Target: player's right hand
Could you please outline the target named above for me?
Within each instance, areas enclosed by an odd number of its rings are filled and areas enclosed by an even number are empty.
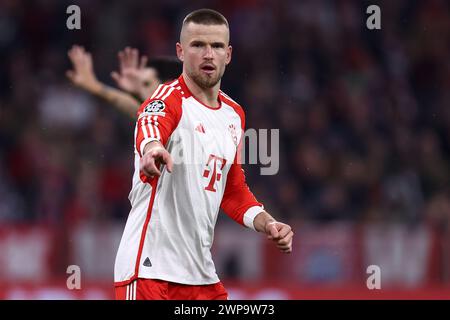
[[[152,145],[147,150],[147,145],[143,155],[140,160],[140,169],[147,177],[152,178],[156,176],[160,176],[161,172],[159,168],[161,164],[165,164],[168,172],[172,172],[173,166],[173,162],[170,154],[163,146],[158,143],[157,145]]]

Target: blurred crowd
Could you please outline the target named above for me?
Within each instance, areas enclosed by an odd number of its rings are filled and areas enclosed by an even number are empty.
[[[230,22],[233,59],[225,74],[222,89],[240,103],[246,111],[248,129],[280,129],[280,171],[274,176],[261,176],[258,165],[245,165],[248,183],[257,197],[273,215],[287,221],[297,220],[332,221],[395,221],[412,224],[428,221],[438,226],[447,226],[450,212],[450,2],[443,0],[418,1],[404,0],[380,2],[382,30],[366,29],[368,1],[297,0],[275,1],[242,0],[190,1],[189,7],[181,0],[136,1],[14,1],[3,0],[0,6],[0,222],[39,222],[47,224],[72,224],[84,221],[125,220],[130,208],[128,200],[133,169],[133,141],[134,121],[97,99],[71,85],[64,73],[71,67],[66,52],[75,43],[81,44],[92,52],[95,71],[104,82],[113,84],[109,73],[117,67],[117,52],[130,44],[149,56],[174,55],[182,19],[189,11],[202,7],[210,7],[223,13]],[[68,30],[66,7],[75,3],[81,7],[81,30]]]

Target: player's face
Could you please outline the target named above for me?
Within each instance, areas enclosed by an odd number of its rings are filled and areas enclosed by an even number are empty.
[[[183,68],[186,73],[196,84],[202,88],[211,88],[218,84],[224,73],[225,67],[231,60],[231,53],[232,49],[229,43],[229,29],[224,25],[206,25],[189,23],[182,28],[180,43],[177,43],[177,52],[178,56],[183,63]]]

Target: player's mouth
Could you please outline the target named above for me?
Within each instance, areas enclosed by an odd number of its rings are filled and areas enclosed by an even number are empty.
[[[200,67],[200,68],[204,73],[209,74],[213,74],[216,69],[216,67],[212,64],[205,64]]]

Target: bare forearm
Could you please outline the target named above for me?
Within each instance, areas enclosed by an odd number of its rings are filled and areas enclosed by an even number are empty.
[[[276,221],[270,214],[265,211],[263,211],[257,215],[256,216],[253,222],[255,229],[259,232],[265,232],[266,230],[266,225],[271,222],[275,222]]]
[[[99,82],[99,86],[95,88],[91,92],[97,96],[101,97],[101,98],[115,106],[116,108],[134,118],[136,117],[136,113],[140,105],[139,101],[138,101],[133,97],[129,94],[122,91],[105,85]]]

